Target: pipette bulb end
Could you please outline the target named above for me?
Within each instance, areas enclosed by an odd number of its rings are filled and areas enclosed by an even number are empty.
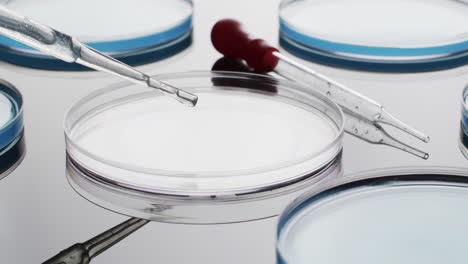
[[[211,41],[216,50],[225,56],[245,60],[249,66],[259,72],[266,73],[272,71],[276,66],[279,60],[273,53],[278,51],[275,47],[271,46],[263,39],[252,39],[249,35],[243,28],[242,24],[238,21],[233,19],[224,19],[217,22],[214,26],[211,32]]]
[[[249,36],[242,28],[242,24],[236,20],[232,19],[222,19],[215,24],[212,29],[211,34],[211,40],[213,45],[217,51],[224,55],[228,57],[242,57],[245,47],[249,40]]]

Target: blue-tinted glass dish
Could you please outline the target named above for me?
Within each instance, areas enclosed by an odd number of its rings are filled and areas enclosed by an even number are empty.
[[[106,0],[98,1],[86,0],[82,1],[64,0],[31,1],[23,0],[11,0],[1,4],[6,7],[39,22],[46,24],[58,30],[73,36],[90,46],[130,65],[139,65],[161,60],[174,55],[189,47],[192,42],[192,23],[193,5],[191,0],[160,0],[112,1]],[[84,66],[63,62],[4,36],[0,36],[0,58],[10,63],[27,67],[51,70],[84,70]]]
[[[289,52],[298,57],[315,62],[332,66],[360,70],[386,72],[416,72],[440,70],[457,67],[468,64],[468,2],[463,0],[383,0],[379,1],[365,0],[283,0],[280,7],[280,45]]]
[[[358,175],[352,175],[328,188],[316,191],[296,200],[281,216],[277,230],[277,264],[298,264],[313,263],[317,264],[374,263],[415,263],[416,259],[426,263],[441,263],[441,259],[453,263],[466,263],[466,256],[454,246],[445,246],[449,240],[459,243],[466,239],[464,225],[468,215],[465,210],[468,199],[468,172],[463,168],[440,168],[400,168],[389,171],[373,171]]]
[[[4,81],[0,80],[0,179],[4,177],[13,168],[19,163],[23,156],[24,152],[23,127],[23,100],[19,91],[12,85]]]

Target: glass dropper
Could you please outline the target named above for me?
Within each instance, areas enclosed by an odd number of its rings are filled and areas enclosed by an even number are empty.
[[[375,101],[335,81],[330,78],[311,69],[283,55],[275,48],[268,45],[263,39],[253,39],[243,30],[242,26],[238,21],[231,19],[223,19],[215,24],[211,33],[211,39],[214,46],[219,52],[226,56],[245,60],[249,66],[260,72],[274,72],[284,77],[309,86],[331,99],[344,109],[360,117],[376,124],[386,124],[399,129],[427,143],[431,139],[426,135],[399,120],[386,111],[382,105]]]
[[[75,62],[90,68],[100,71],[110,73],[138,84],[144,85],[148,87],[155,88],[172,97],[180,102],[190,106],[195,106],[198,98],[197,96],[157,80],[153,79],[147,75],[115,59],[97,51],[74,38],[44,25],[31,20],[12,11],[0,6],[0,34],[4,35],[64,61],[71,63]]]
[[[42,264],[89,264],[91,260],[103,252],[116,244],[148,223],[149,223],[149,220],[134,218],[130,218],[130,219],[98,235],[83,243],[77,243],[59,253]]]
[[[343,110],[345,117],[345,124],[344,128],[347,133],[369,143],[374,144],[385,145],[407,152],[425,160],[429,158],[429,154],[403,142],[393,137],[381,126],[364,118],[358,116],[344,109]],[[216,62],[212,67],[212,71],[231,71],[252,73],[253,71],[239,59],[224,57]],[[258,89],[264,91],[272,93],[277,93],[279,88],[275,84],[271,83],[259,86]]]

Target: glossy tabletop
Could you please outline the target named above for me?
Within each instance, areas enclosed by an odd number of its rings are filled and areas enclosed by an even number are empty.
[[[120,81],[114,77],[95,72],[55,72],[27,69],[0,62],[0,78],[12,83],[23,93],[24,101],[26,155],[21,164],[9,175],[0,181],[0,250],[1,262],[18,264],[41,263],[73,244],[82,242],[130,218],[96,206],[84,199],[71,188],[65,176],[65,149],[62,123],[65,112],[76,101],[92,91]],[[468,66],[441,72],[410,74],[382,74],[356,72],[309,64],[316,69],[384,104],[395,116],[431,135],[431,142],[426,144],[408,136],[398,137],[429,153],[431,158],[424,160],[387,146],[373,145],[349,135],[344,140],[343,164],[345,176],[369,170],[412,166],[427,167],[455,167],[468,170],[468,162],[462,154],[458,145],[461,113],[461,96],[463,88],[468,82]],[[183,225],[152,222],[92,260],[92,263],[111,263],[115,264],[134,263],[144,264],[148,263],[275,263],[275,229],[277,217],[264,220],[239,224],[219,225]],[[195,0],[195,8],[193,44],[187,51],[163,61],[139,67],[140,69],[153,74],[199,70],[209,71],[220,56],[210,44],[209,33],[214,23],[221,18],[232,17],[243,21],[256,36],[261,37],[276,45],[278,41],[278,0],[238,1],[221,0],[215,1]],[[397,135],[403,134],[392,130]]]

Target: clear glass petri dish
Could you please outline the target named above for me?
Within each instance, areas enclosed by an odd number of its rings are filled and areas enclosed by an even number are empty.
[[[150,1],[142,0],[121,0],[115,1],[103,0],[99,1],[87,0],[74,1],[70,0],[48,0],[42,1],[20,0],[0,0],[0,4],[34,20],[43,23],[72,36],[92,47],[124,62],[131,65],[139,65],[161,60],[176,54],[189,47],[192,42],[192,27],[193,5],[192,0],[154,0]],[[0,35],[0,52],[2,59],[10,63],[27,67],[51,70],[86,70],[83,65],[66,63],[6,37]]]
[[[432,71],[452,68],[468,64],[468,2],[461,0],[384,0],[379,1],[365,0],[282,0],[280,7],[280,45],[289,52],[303,59],[332,66],[358,70],[388,72],[415,72]]]
[[[462,105],[461,114],[461,120],[460,139],[460,147],[461,151],[468,160],[468,85],[467,85],[464,90],[462,94],[461,107]]]
[[[17,167],[23,158],[25,153],[24,149],[23,124],[23,101],[21,93],[11,84],[0,79],[0,179],[1,179],[8,175],[13,169]]]
[[[125,83],[97,91],[77,102],[67,113],[64,126],[66,138],[68,177],[72,186],[87,199],[106,208],[128,215],[162,221],[185,223],[219,223],[248,221],[277,215],[293,197],[309,188],[319,181],[341,173],[341,155],[343,131],[343,115],[339,107],[327,98],[297,84],[260,75],[222,72],[194,72],[189,73],[162,75],[155,78],[199,95],[199,104],[194,108],[184,107],[174,100],[154,91]]]
[[[468,234],[465,227],[468,216],[467,211],[468,207],[468,171],[464,168],[440,168],[404,168],[367,172],[347,177],[345,181],[335,182],[332,187],[310,193],[289,207],[282,215],[277,228],[277,253],[278,263],[298,264],[305,263],[329,264],[346,263],[446,263],[465,263],[467,258],[463,250]]]

